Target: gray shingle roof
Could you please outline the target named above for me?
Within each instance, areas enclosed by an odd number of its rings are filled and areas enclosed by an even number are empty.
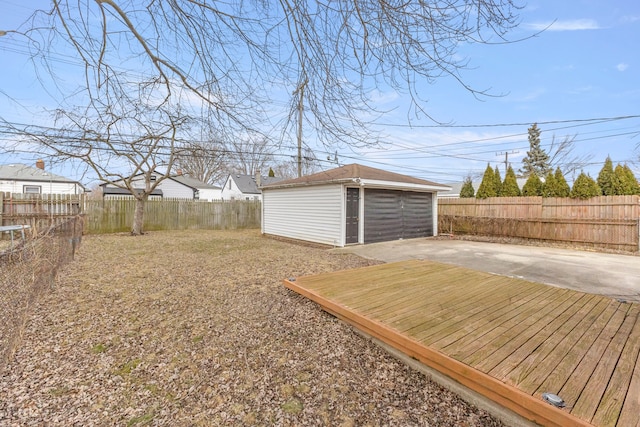
[[[170,178],[182,184],[192,188],[201,189],[220,189],[220,187],[213,185],[205,183],[199,180],[186,175],[172,175]]]
[[[231,176],[236,184],[238,188],[242,193],[247,194],[260,194],[261,192],[255,180],[255,176],[251,175],[237,174],[232,174]],[[261,176],[261,186],[264,186],[278,182],[283,181],[283,178],[277,177]]]
[[[27,181],[50,182],[75,183],[79,183],[79,182],[38,168],[29,166],[22,164],[15,163],[15,164],[0,165],[0,179],[6,180]]]
[[[366,166],[358,164],[350,164],[344,166],[294,179],[284,180],[277,183],[278,186],[283,185],[310,185],[320,183],[344,180],[359,179],[383,181],[424,185],[448,187],[448,186],[430,181]],[[268,185],[263,184],[263,186],[268,187]]]

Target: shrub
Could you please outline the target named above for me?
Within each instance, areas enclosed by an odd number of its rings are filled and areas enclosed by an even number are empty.
[[[494,197],[498,196],[498,194],[495,183],[495,172],[488,163],[481,183],[476,194],[476,198],[482,199],[490,197]]]
[[[496,191],[496,196],[502,196],[502,181],[500,173],[498,166],[496,166],[494,172],[494,183]]]
[[[560,168],[558,167],[555,172],[554,176],[556,184],[556,197],[569,197],[571,189],[566,180]]]
[[[597,178],[597,183],[600,189],[602,195],[614,195],[613,183],[614,179],[614,171],[612,162],[610,157],[608,156],[606,160],[604,165],[600,171]]]
[[[550,171],[545,177],[545,181],[542,185],[542,197],[556,197],[556,182],[554,174]]]
[[[511,166],[509,166],[503,183],[502,184],[500,195],[506,197],[512,197],[521,196],[521,192],[518,186],[516,176],[514,171]]]
[[[535,174],[531,174],[524,185],[522,191],[522,196],[542,196],[542,186],[543,184],[539,177]]]
[[[586,199],[597,196],[602,194],[602,192],[598,185],[596,181],[588,175],[583,172],[582,171],[575,181],[569,197],[573,198]]]
[[[475,191],[473,187],[472,180],[470,176],[467,176],[464,181],[460,191],[460,198],[473,198],[475,195]]]

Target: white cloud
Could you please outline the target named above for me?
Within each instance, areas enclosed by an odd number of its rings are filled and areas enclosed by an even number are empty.
[[[639,21],[640,21],[640,15],[626,15],[621,18],[621,21],[624,23],[633,23]]]
[[[387,104],[395,101],[399,98],[399,94],[395,91],[390,91],[384,92],[377,89],[370,92],[371,100],[373,103],[378,105],[383,104]]]
[[[616,69],[621,72],[623,72],[628,69],[629,65],[625,63],[620,63],[616,65]]]
[[[533,101],[538,99],[542,96],[547,93],[547,89],[543,87],[539,87],[537,88],[533,88],[527,92],[516,94],[508,100],[518,102],[528,102]]]
[[[590,30],[596,30],[601,28],[595,20],[591,19],[577,19],[575,20],[561,20],[542,22],[537,22],[525,24],[525,27],[537,31],[567,31]]]
[[[569,94],[578,95],[590,92],[593,90],[593,86],[589,85],[585,86],[583,86],[568,90],[567,93]]]

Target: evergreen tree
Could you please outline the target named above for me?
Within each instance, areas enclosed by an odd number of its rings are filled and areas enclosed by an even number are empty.
[[[495,197],[498,195],[495,184],[495,172],[488,163],[481,183],[476,194],[476,198],[482,199],[490,197]]]
[[[268,176],[271,177],[275,177],[275,174],[272,168],[270,166]]]
[[[518,188],[517,180],[513,167],[509,166],[503,183],[502,184],[500,195],[504,197],[514,197],[521,196],[521,192],[519,186]]]
[[[460,191],[460,198],[473,198],[475,195],[475,191],[473,186],[471,177],[467,176],[463,182],[463,184]]]
[[[536,174],[539,177],[545,177],[551,170],[549,155],[540,147],[540,133],[542,133],[535,122],[528,130],[528,140],[530,145],[530,149],[527,154],[523,159],[523,166],[520,170],[523,177],[528,177],[532,174]]]
[[[524,185],[522,191],[522,196],[542,196],[542,186],[543,184],[539,177],[535,174],[531,174]]]
[[[610,194],[605,195],[622,195],[626,194],[626,190],[627,184],[626,186],[627,177],[624,173],[622,168],[619,163],[614,169],[611,181],[611,185]]]
[[[560,168],[558,167],[555,172],[554,176],[556,184],[556,197],[569,197],[570,193],[570,187],[567,182]]]
[[[545,181],[542,185],[542,197],[557,197],[557,187],[555,177],[552,171],[549,171],[545,177]]]
[[[624,170],[630,183],[630,186],[632,190],[631,194],[636,195],[640,195],[640,184],[632,171],[629,166],[625,164],[623,167]]]
[[[613,163],[609,155],[606,160],[604,165],[600,171],[597,178],[597,183],[602,191],[602,195],[614,195],[613,185],[614,175]]]
[[[582,171],[575,181],[572,189],[570,195],[571,198],[575,198],[586,199],[597,196],[602,194],[600,189],[596,181],[588,175],[583,172]]]
[[[498,196],[502,196],[502,180],[498,166],[496,165],[494,172],[494,183],[496,190],[496,195]]]
[[[619,164],[615,167],[610,183],[609,195],[633,195],[640,194],[640,184],[631,170],[626,164],[623,166]]]

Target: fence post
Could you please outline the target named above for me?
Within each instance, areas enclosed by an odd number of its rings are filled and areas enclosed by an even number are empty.
[[[4,193],[0,191],[0,226],[2,226],[4,225],[3,212],[4,207],[3,206]]]

